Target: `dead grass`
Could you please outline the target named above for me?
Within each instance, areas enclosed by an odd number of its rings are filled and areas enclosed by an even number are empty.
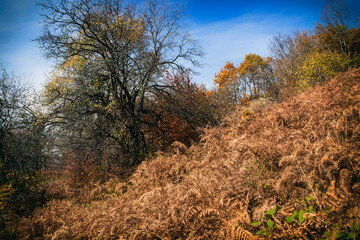
[[[115,178],[104,184],[97,184],[83,192],[80,199],[64,199],[51,202],[45,207],[36,210],[31,218],[25,218],[20,221],[17,228],[19,239],[253,239],[265,236],[255,232],[268,229],[267,220],[273,221],[274,230],[268,232],[270,238],[320,239],[326,231],[333,236],[342,232],[349,232],[353,225],[360,222],[360,194],[359,190],[360,158],[360,70],[353,70],[334,79],[330,83],[307,91],[289,101],[265,108],[251,106],[245,111],[243,107],[229,117],[221,128],[205,129],[200,143],[189,148],[179,143],[174,144],[170,150],[153,159],[142,163],[127,183]],[[303,222],[298,217],[291,223],[285,220],[295,212],[303,211]],[[274,209],[276,205],[281,206],[281,210],[268,218],[263,216],[266,211]],[[257,226],[250,225],[262,218]]]

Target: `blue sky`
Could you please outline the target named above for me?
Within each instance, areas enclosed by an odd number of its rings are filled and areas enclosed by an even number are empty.
[[[187,7],[189,21],[188,27],[193,39],[198,41],[204,50],[203,67],[196,70],[201,74],[194,77],[194,80],[209,87],[213,84],[214,74],[219,71],[226,61],[231,61],[238,65],[247,53],[255,53],[265,56],[269,54],[268,44],[274,34],[279,33],[289,33],[303,29],[312,30],[319,20],[326,0],[294,0],[290,1],[270,0],[247,1],[237,0],[188,0]],[[46,79],[46,75],[51,69],[51,63],[43,58],[35,42],[30,41],[41,33],[40,16],[40,9],[36,5],[36,0],[0,0],[0,62],[9,70],[21,76],[39,90]],[[352,0],[347,3],[354,8],[360,9],[358,0]]]

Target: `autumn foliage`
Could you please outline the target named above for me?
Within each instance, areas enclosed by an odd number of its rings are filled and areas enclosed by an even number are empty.
[[[215,75],[214,83],[217,84],[219,89],[226,87],[224,86],[231,83],[231,81],[235,81],[235,78],[237,74],[237,69],[234,65],[234,64],[228,61],[225,65],[220,71],[220,72]]]
[[[167,72],[164,84],[168,86],[168,90],[150,97],[147,102],[152,110],[151,119],[145,118],[146,135],[155,150],[164,149],[176,141],[183,143],[189,147],[193,142],[197,142],[202,128],[209,126],[218,124],[214,113],[215,109],[206,93],[204,88],[193,82],[188,72]],[[147,123],[156,122],[156,125],[147,124]]]
[[[198,65],[197,58],[203,55],[201,49],[183,29],[183,7],[164,1],[150,0],[140,3],[117,0],[64,0],[44,2],[44,32],[37,40],[47,57],[58,60],[57,64],[41,95],[29,102],[26,90],[12,83],[16,79],[5,72],[0,79],[0,239],[21,239],[358,239],[360,235],[360,76],[359,24],[351,21],[345,7],[335,0],[329,4],[314,31],[299,31],[289,35],[277,34],[272,39],[269,58],[250,52],[238,63],[227,62],[214,77],[214,88],[208,89],[196,83],[196,77],[186,64]]]
[[[215,75],[214,83],[217,84],[219,90],[227,89],[230,90],[234,102],[237,103],[242,98],[248,95],[251,98],[268,95],[274,87],[275,82],[271,66],[272,59],[270,57],[264,58],[256,54],[246,54],[243,62],[236,68],[233,63],[227,62],[223,68],[221,69],[219,73]]]

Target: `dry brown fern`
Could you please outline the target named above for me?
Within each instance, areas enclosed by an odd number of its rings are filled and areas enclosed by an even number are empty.
[[[250,232],[246,230],[241,226],[237,224],[233,224],[229,226],[228,227],[226,231],[226,239],[233,240],[246,240],[259,239]]]
[[[245,109],[232,114],[221,127],[205,129],[200,142],[188,148],[174,144],[172,153],[159,153],[157,158],[151,159],[142,163],[127,181],[114,178],[107,183],[94,184],[87,189],[81,190],[81,199],[70,198],[53,202],[42,208],[35,211],[31,218],[23,218],[18,225],[18,239],[38,238],[45,239],[104,239],[115,236],[125,239],[255,239],[254,232],[249,222],[264,217],[264,213],[278,205],[285,207],[273,218],[276,229],[268,237],[285,239],[298,238],[321,238],[327,226],[340,225],[345,232],[351,224],[359,222],[360,182],[360,121],[359,117],[360,105],[360,70],[354,70],[338,77],[327,84],[311,89],[288,101],[259,110],[249,109],[253,112],[244,125],[239,117]],[[312,200],[311,204],[316,211],[310,215],[305,214],[306,221],[288,224],[286,220],[294,211],[304,209],[298,200],[310,195],[317,196],[319,201]]]

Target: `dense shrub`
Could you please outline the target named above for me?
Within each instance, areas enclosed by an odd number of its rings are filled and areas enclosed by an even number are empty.
[[[301,91],[317,84],[322,84],[334,77],[339,73],[345,71],[350,67],[351,59],[346,55],[335,52],[334,53],[324,52],[320,52],[316,51],[307,55],[306,58],[296,73],[297,77],[297,81],[296,84]]]
[[[7,73],[5,69],[1,69],[0,82],[0,238],[5,239],[14,237],[12,228],[20,216],[27,216],[31,214],[35,207],[40,206],[46,201],[45,197],[45,193],[41,184],[43,179],[41,171],[45,164],[44,138],[43,131],[45,126],[40,113],[31,108],[27,95],[28,93],[26,88],[20,86],[18,77]]]

